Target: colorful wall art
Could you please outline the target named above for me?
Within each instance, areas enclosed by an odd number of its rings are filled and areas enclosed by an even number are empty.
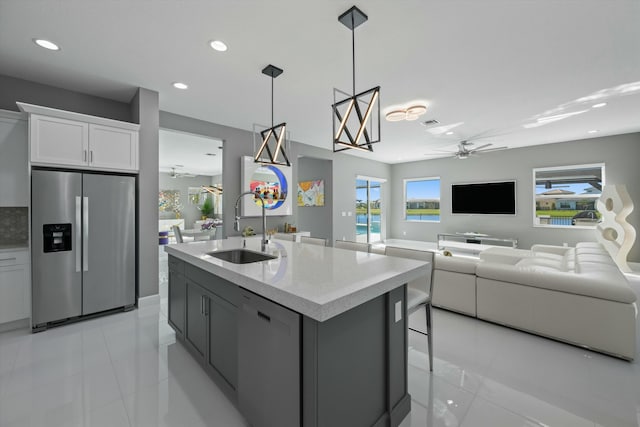
[[[266,215],[271,216],[286,216],[292,214],[292,205],[289,194],[292,172],[291,167],[277,165],[264,165],[259,163],[255,163],[253,157],[246,156],[241,159],[242,175],[242,183],[241,192],[247,191],[258,192],[265,201]],[[250,196],[244,196],[241,205],[241,216],[261,216],[262,204],[258,199],[252,200]]]
[[[311,181],[302,181],[298,182],[297,199],[298,206],[324,206],[324,180],[313,180]]]
[[[180,200],[180,190],[159,190],[159,212],[162,217],[166,217],[167,214],[178,215],[181,213],[182,207]]]

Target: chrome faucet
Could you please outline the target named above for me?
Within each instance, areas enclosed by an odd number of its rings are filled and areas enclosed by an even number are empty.
[[[264,199],[260,197],[256,198],[261,202],[262,206],[262,215],[263,231],[263,235],[261,243],[261,251],[264,252],[266,251],[266,245],[270,242],[267,238],[267,234],[265,203]],[[239,216],[239,202],[243,196],[248,195],[258,196],[258,193],[248,191],[240,194],[237,199],[235,205],[235,216],[234,227],[235,231],[240,231],[240,222],[241,216]]]

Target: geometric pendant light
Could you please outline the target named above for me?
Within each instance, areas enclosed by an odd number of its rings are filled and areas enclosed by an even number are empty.
[[[286,139],[286,123],[281,123],[274,126],[273,113],[273,82],[276,77],[283,73],[283,70],[273,65],[269,65],[262,70],[262,73],[271,77],[271,127],[267,129],[260,131],[262,141],[254,156],[255,163],[280,165],[285,166],[292,166],[285,151]]]
[[[351,95],[334,88],[333,121],[333,151],[336,152],[351,149],[358,149],[373,152],[372,144],[380,142],[380,105],[379,100],[380,86],[356,94],[355,83],[355,28],[368,20],[367,16],[355,5],[338,17],[338,20],[352,31],[352,79],[353,83]],[[347,97],[337,101],[337,94]]]

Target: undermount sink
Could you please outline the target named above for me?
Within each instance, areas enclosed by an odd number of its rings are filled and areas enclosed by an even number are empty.
[[[270,260],[278,257],[244,249],[234,249],[232,250],[208,252],[207,255],[229,262],[237,264],[244,264],[263,261]]]

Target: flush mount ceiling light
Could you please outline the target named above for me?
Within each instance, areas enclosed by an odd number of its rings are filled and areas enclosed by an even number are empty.
[[[217,51],[223,52],[227,50],[228,49],[227,45],[223,42],[219,40],[214,40],[209,43],[210,47]]]
[[[188,89],[188,85],[184,83],[180,82],[175,82],[171,85],[173,85],[173,87],[179,89],[184,90]]]
[[[274,79],[284,72],[283,70],[273,65],[269,65],[262,70],[262,73],[271,77],[271,127],[260,132],[262,143],[255,152],[254,161],[257,163],[262,163],[287,166],[292,166],[286,153],[285,146],[287,145],[286,132],[286,123],[284,122],[274,126],[274,103],[273,101],[274,97],[273,93]],[[282,154],[283,160],[277,160],[280,153]]]
[[[333,151],[337,152],[349,149],[358,149],[373,152],[372,144],[380,142],[380,114],[379,97],[380,87],[378,86],[357,94],[355,88],[355,28],[367,21],[368,17],[354,5],[348,10],[339,16],[338,20],[352,31],[352,77],[353,85],[351,94],[339,90],[334,88],[333,121]],[[337,99],[337,94],[347,97],[339,101]]]
[[[51,41],[44,39],[33,39],[34,43],[43,48],[54,51],[58,51],[61,49],[58,45]]]
[[[599,132],[599,130],[595,129],[593,130],[589,130],[588,133],[590,134],[594,134]]]
[[[427,107],[425,105],[417,104],[405,108],[401,108],[395,109],[389,112],[385,116],[386,120],[392,122],[405,120],[410,121],[416,120],[427,111]]]

